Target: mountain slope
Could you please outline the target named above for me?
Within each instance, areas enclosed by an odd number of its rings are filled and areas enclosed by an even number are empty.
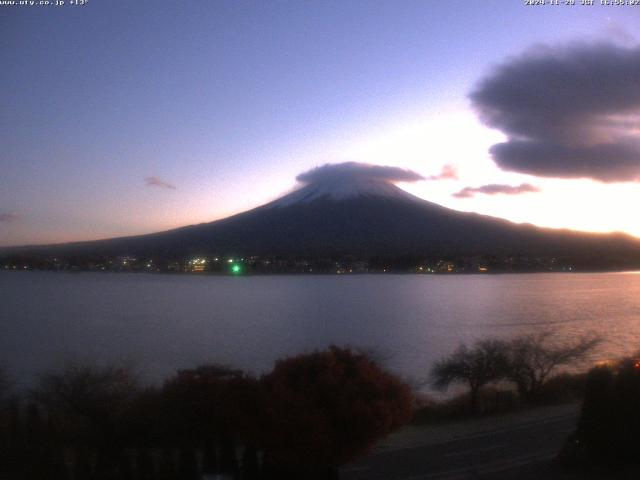
[[[264,206],[214,222],[190,226],[148,235],[59,245],[5,249],[0,254],[59,255],[130,255],[148,257],[182,258],[192,255],[263,255],[308,256],[352,255],[356,257],[417,255],[433,257],[491,255],[515,255],[561,257],[584,263],[589,262],[613,267],[640,265],[640,241],[624,234],[591,234],[540,228],[476,214],[455,211],[415,197],[386,181],[367,179],[360,182],[348,179],[343,183],[333,181],[312,183]]]

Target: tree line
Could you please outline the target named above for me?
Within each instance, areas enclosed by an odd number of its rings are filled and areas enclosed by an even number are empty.
[[[178,372],[160,387],[143,388],[131,370],[124,368],[71,366],[62,371],[43,375],[24,403],[4,397],[0,411],[0,478],[40,479],[171,480],[201,478],[203,473],[225,474],[232,478],[254,479],[337,478],[337,467],[368,451],[376,441],[410,420],[413,409],[413,396],[410,388],[362,352],[333,346],[325,350],[279,360],[271,372],[259,378],[228,367],[208,365]]]
[[[380,439],[411,420],[416,403],[414,392],[407,384],[381,366],[371,353],[333,346],[328,349],[281,359],[268,374],[258,377],[226,366],[206,365],[179,371],[157,387],[144,387],[130,368],[75,366],[40,376],[38,383],[21,401],[10,396],[8,380],[0,374],[0,478],[41,479],[169,480],[196,479],[208,472],[243,479],[336,479],[338,467],[368,452]],[[469,346],[462,343],[455,351],[435,362],[429,373],[432,386],[443,389],[456,382],[468,386],[470,412],[479,412],[479,392],[491,383],[507,383],[524,401],[534,401],[559,368],[581,361],[601,342],[598,338],[580,338],[572,342],[558,342],[550,331],[505,339],[482,339]]]

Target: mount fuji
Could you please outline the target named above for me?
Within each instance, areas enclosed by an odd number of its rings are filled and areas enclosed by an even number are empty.
[[[209,223],[188,226],[158,233],[96,241],[32,247],[16,247],[0,250],[0,255],[128,255],[144,257],[183,258],[194,255],[295,256],[313,257],[352,256],[363,258],[375,256],[420,256],[436,258],[488,255],[504,256],[561,257],[577,264],[596,265],[600,268],[615,268],[640,266],[640,240],[625,234],[596,234],[536,227],[528,224],[517,224],[498,218],[452,210],[414,196],[396,186],[395,182],[419,180],[423,178],[413,172],[392,168],[348,163],[320,167],[297,177],[302,187],[267,204],[233,216]]]

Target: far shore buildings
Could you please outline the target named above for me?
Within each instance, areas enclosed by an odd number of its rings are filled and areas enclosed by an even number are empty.
[[[247,256],[229,257],[220,255],[214,256],[199,255],[182,259],[146,258],[131,256],[101,257],[72,257],[30,258],[24,257],[0,258],[0,270],[35,270],[131,272],[148,273],[166,272],[232,275],[263,274],[351,274],[384,273],[446,274],[463,273],[540,272],[571,272],[576,270],[576,266],[572,263],[553,257],[507,256],[482,256],[451,258],[375,257],[365,259],[352,256],[342,257],[317,257]]]

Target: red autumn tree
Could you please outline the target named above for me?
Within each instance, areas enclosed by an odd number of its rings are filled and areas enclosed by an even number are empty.
[[[268,414],[271,427],[265,440],[265,446],[270,462],[278,467],[311,471],[329,467],[336,467],[368,451],[378,439],[388,434],[410,420],[413,408],[413,396],[410,388],[394,375],[386,371],[364,354],[349,349],[332,346],[327,350],[293,357],[278,361],[273,371],[263,379],[268,402]]]

